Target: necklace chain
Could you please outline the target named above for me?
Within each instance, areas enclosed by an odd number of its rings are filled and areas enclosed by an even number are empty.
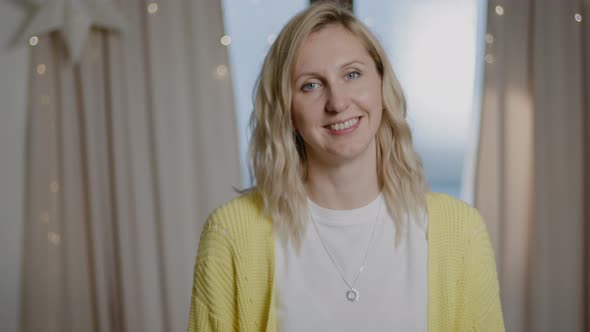
[[[330,259],[340,275],[345,284],[350,288],[346,293],[346,297],[350,302],[358,301],[359,293],[354,287],[365,267],[365,262],[371,247],[373,243],[375,230],[379,219],[383,202],[380,197],[380,203],[376,219],[372,227],[371,233],[360,268],[352,284],[349,283],[344,276],[344,274],[334,258],[331,252],[328,248],[323,239],[320,233],[315,220],[310,210],[309,213],[311,219],[319,239],[322,245]]]

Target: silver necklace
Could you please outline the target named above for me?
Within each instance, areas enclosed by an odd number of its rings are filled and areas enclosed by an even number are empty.
[[[365,267],[365,262],[368,255],[369,250],[373,243],[376,226],[378,222],[383,202],[381,198],[381,200],[375,222],[373,224],[371,233],[360,268],[352,284],[347,281],[342,271],[336,262],[332,254],[326,245],[320,233],[315,220],[311,211],[309,211],[310,219],[311,219],[319,239],[326,252],[340,275],[345,284],[349,287],[345,294],[347,299],[351,302],[355,302],[359,300],[360,295],[359,291],[355,287],[356,283],[359,278]]]

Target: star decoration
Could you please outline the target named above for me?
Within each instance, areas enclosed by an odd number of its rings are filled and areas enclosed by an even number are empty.
[[[71,59],[76,63],[80,58],[83,50],[89,33],[92,27],[96,27],[108,30],[121,31],[125,29],[125,20],[119,11],[110,1],[102,0],[47,0],[42,4],[40,4],[30,23],[24,31],[21,40],[24,39],[28,40],[31,36],[57,31],[61,33],[69,52]]]

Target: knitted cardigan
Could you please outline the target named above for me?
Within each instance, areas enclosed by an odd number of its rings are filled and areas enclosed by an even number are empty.
[[[195,265],[188,331],[277,331],[277,324],[274,297],[274,238],[272,221],[262,215],[262,200],[256,193],[249,193],[234,199],[212,212],[202,232]],[[504,327],[494,255],[485,224],[478,212],[467,204],[443,194],[429,193],[427,197],[428,215],[428,331],[504,331]]]

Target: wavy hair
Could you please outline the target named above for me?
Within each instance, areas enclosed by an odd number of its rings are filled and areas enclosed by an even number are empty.
[[[413,148],[411,133],[406,119],[406,104],[402,89],[382,47],[373,34],[346,8],[339,4],[326,2],[312,5],[292,18],[281,31],[266,56],[254,90],[254,110],[250,119],[251,135],[249,152],[250,156],[250,178],[256,182],[253,190],[259,194],[263,204],[264,214],[272,219],[275,225],[286,227],[294,237],[295,243],[299,246],[303,227],[307,220],[307,200],[304,185],[307,167],[305,148],[300,136],[296,135],[291,118],[291,89],[292,71],[298,50],[309,35],[329,25],[338,24],[345,28],[360,40],[374,61],[382,80],[383,116],[376,135],[378,177],[388,209],[396,224],[396,245],[400,241],[405,224],[415,216],[417,221],[426,211],[426,195],[427,189],[421,160]]]

